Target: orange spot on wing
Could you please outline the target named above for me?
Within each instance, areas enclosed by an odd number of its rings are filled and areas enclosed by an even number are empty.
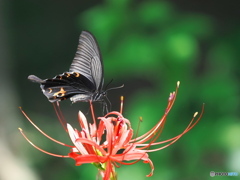
[[[75,77],[79,77],[80,75],[80,73],[75,72]]]
[[[52,88],[48,88],[49,92],[47,93],[51,93],[52,92]]]
[[[71,74],[69,73],[65,73],[65,74],[68,78]]]
[[[53,96],[59,97],[63,97],[65,95],[66,91],[62,88],[59,89],[61,90],[55,93],[54,94]]]

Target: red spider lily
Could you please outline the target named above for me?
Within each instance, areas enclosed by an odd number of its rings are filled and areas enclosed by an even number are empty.
[[[61,112],[58,104],[54,105],[58,117],[63,126],[68,133],[74,145],[75,146],[67,145],[52,138],[39,129],[22,110],[23,115],[33,124],[33,126],[45,136],[55,142],[71,148],[71,152],[67,155],[59,155],[47,152],[36,146],[28,139],[19,127],[20,131],[29,143],[39,150],[47,154],[58,157],[72,158],[76,161],[76,165],[80,165],[86,163],[92,163],[97,167],[103,180],[113,180],[117,179],[115,168],[122,164],[123,165],[131,165],[136,163],[141,160],[145,163],[149,164],[151,168],[151,172],[146,176],[149,177],[153,175],[154,167],[152,161],[149,159],[148,152],[158,151],[169,146],[178,140],[182,136],[195,126],[202,117],[204,106],[199,117],[195,119],[198,113],[195,113],[191,121],[182,133],[170,139],[163,141],[157,141],[165,124],[166,118],[174,103],[180,83],[177,83],[176,91],[170,94],[166,110],[163,116],[152,129],[143,135],[135,138],[133,138],[133,130],[130,121],[124,118],[122,114],[123,106],[123,98],[121,98],[121,105],[120,112],[113,111],[103,117],[99,117],[98,125],[95,119],[93,107],[91,103],[90,104],[93,120],[92,124],[87,122],[86,118],[80,110],[78,117],[81,130],[73,129],[71,125],[66,123]],[[166,144],[161,147],[155,147],[161,144]]]

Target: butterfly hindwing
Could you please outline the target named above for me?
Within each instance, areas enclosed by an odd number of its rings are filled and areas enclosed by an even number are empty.
[[[33,81],[37,82],[41,84],[41,88],[43,92],[43,94],[47,97],[50,102],[54,102],[64,100],[68,98],[72,97],[76,95],[82,95],[82,101],[89,100],[94,91],[94,86],[86,77],[82,76],[78,73],[67,72],[62,74],[61,74],[51,79],[47,79],[43,80],[35,76],[31,75],[31,78],[29,75],[29,79]]]

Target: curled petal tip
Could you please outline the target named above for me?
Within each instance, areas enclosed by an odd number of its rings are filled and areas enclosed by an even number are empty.
[[[69,133],[69,134],[73,132],[74,132],[74,130],[72,126],[68,123],[67,124],[67,129]]]
[[[84,117],[85,119],[85,115],[81,112],[83,111],[79,111],[79,113],[78,113],[80,117]]]

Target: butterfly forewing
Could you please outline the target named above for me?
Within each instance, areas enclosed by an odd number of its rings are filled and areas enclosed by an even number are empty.
[[[83,31],[80,36],[77,51],[73,61],[70,67],[70,72],[77,72],[89,79],[95,86],[95,90],[100,90],[102,89],[103,81],[103,72],[102,61],[98,45],[95,39],[91,33],[84,31]]]

